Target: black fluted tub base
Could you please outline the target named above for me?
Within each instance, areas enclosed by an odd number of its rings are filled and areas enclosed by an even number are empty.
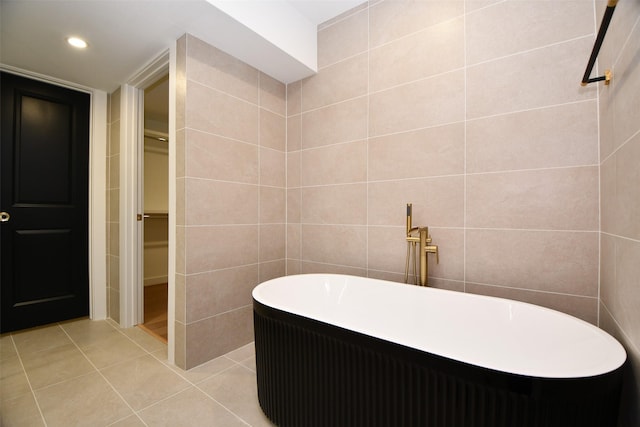
[[[400,427],[419,426],[434,427],[616,427],[623,367],[596,377],[559,379],[520,376],[466,364],[372,337],[266,306],[254,300],[254,317],[258,398],[262,409],[269,419],[280,427],[373,427],[377,426]]]

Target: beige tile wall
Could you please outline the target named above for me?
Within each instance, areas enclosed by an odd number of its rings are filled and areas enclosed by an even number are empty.
[[[599,85],[600,129],[601,241],[600,285],[600,323],[602,327],[615,335],[625,346],[631,362],[627,372],[627,381],[623,396],[624,402],[620,426],[633,426],[640,424],[640,184],[640,0],[619,1],[599,56],[600,72],[610,68],[614,75],[610,86]],[[606,2],[597,0],[597,16],[603,16]]]
[[[187,369],[205,362],[253,340],[251,291],[260,281],[285,274],[286,229],[286,145],[285,86],[236,59],[190,35],[185,35],[178,41],[177,58],[177,210],[176,339],[176,365]]]
[[[107,292],[108,316],[119,323],[120,317],[119,252],[119,201],[120,193],[119,189],[120,137],[120,88],[108,96],[108,133],[107,170],[107,274]]]
[[[319,74],[287,86],[287,272],[342,272],[402,281],[406,249],[404,238],[405,203],[414,203],[414,225],[429,226],[434,241],[440,247],[440,265],[430,258],[430,282],[433,286],[524,300],[563,310],[596,324],[598,320],[599,186],[597,87],[581,87],[579,83],[595,38],[595,18],[592,2],[580,0],[558,2],[469,0],[465,1],[372,1],[319,27]]]

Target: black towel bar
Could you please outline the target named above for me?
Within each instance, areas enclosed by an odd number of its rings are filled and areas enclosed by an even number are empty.
[[[584,75],[580,85],[585,86],[589,83],[604,81],[607,86],[611,79],[611,74],[610,70],[606,70],[603,76],[593,78],[589,78],[602,44],[618,0],[609,0],[605,12],[592,52]]]

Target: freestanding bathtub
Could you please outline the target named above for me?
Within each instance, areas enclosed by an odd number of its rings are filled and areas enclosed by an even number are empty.
[[[626,351],[615,339],[593,325],[557,311],[515,301],[343,275],[311,274],[284,277],[261,283],[253,291],[258,398],[263,411],[278,426],[305,427],[372,426],[487,427],[615,427]]]

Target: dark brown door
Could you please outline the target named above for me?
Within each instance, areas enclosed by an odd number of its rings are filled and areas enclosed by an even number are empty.
[[[88,94],[2,72],[0,76],[1,104],[1,152],[0,165],[2,221],[0,225],[1,333],[87,315],[89,311],[88,252],[88,202],[89,112],[90,98]]]

